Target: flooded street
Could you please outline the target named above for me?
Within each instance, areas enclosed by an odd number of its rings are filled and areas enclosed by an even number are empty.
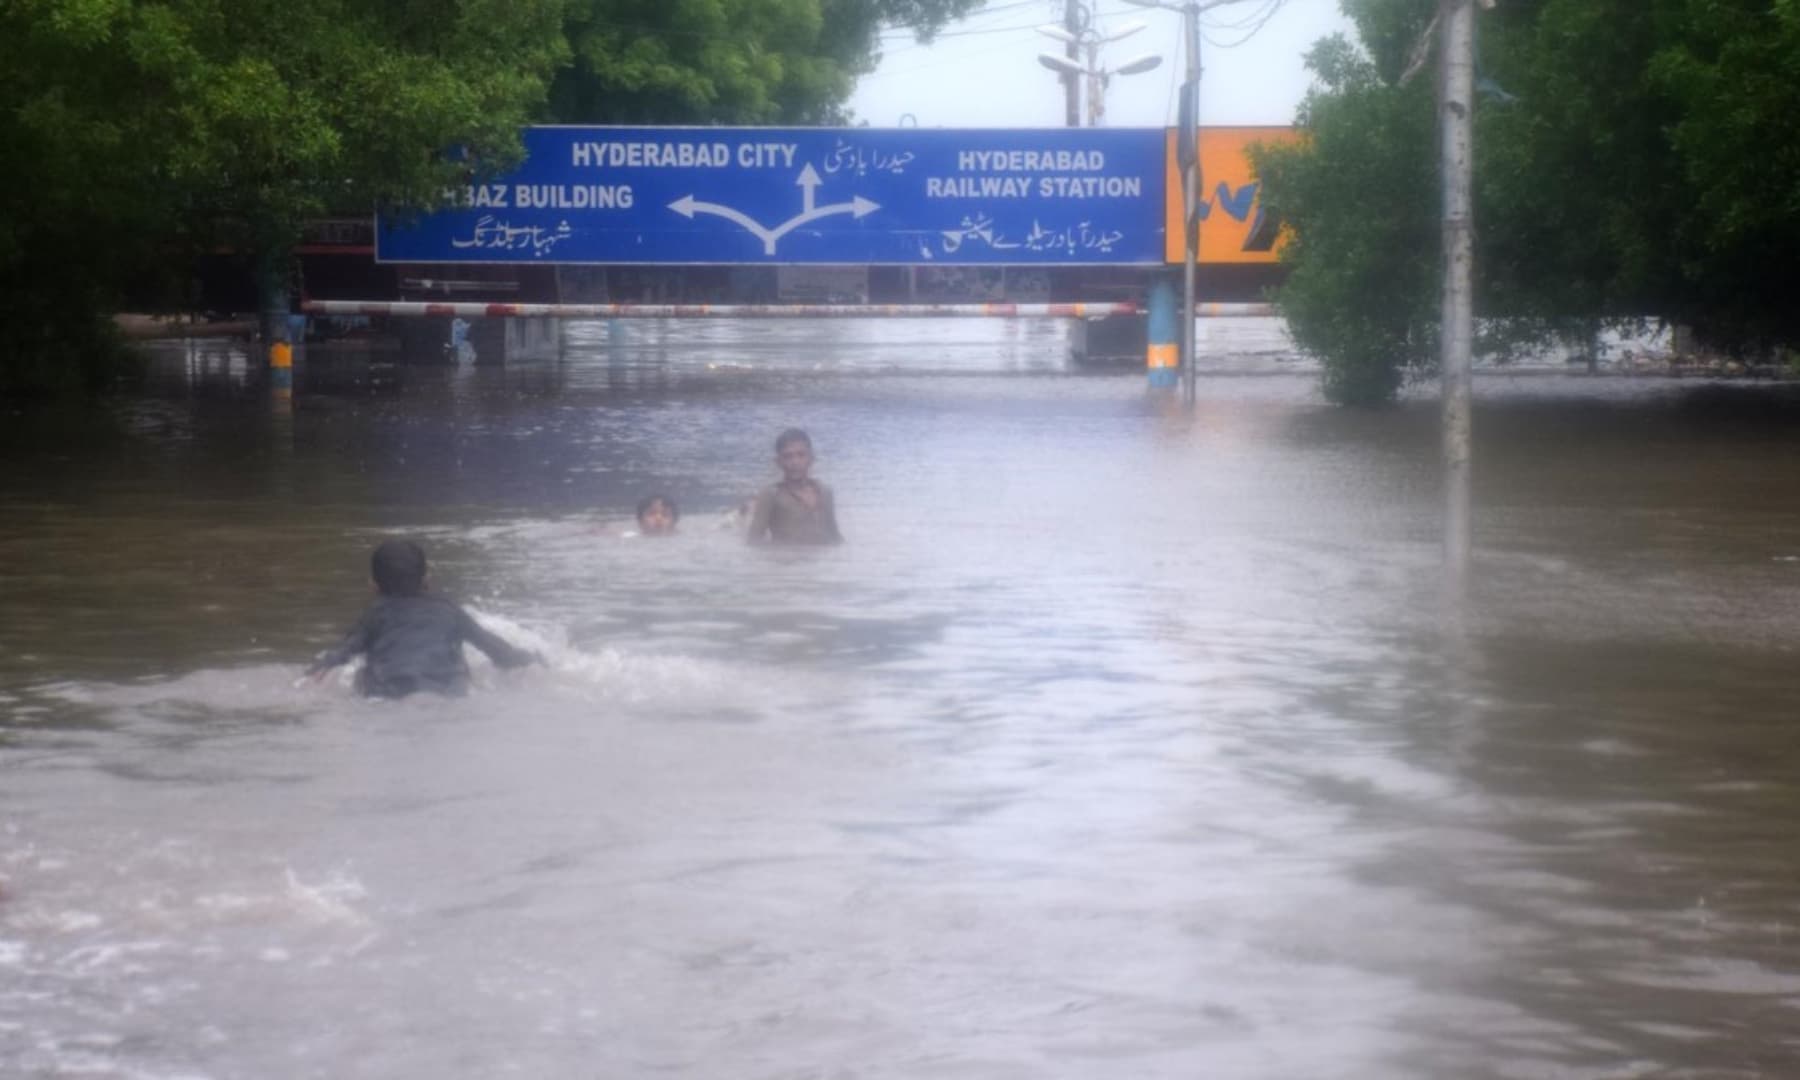
[[[1800,1070],[1800,393],[1791,385],[1493,374],[1476,382],[1475,580],[1462,634],[1449,633],[1441,610],[1437,410],[1427,395],[1376,414],[1325,406],[1314,381],[1229,335],[1194,412],[1147,392],[1142,372],[1073,373],[1056,323],[893,322],[575,325],[562,363],[406,369],[353,354],[304,358],[292,412],[275,409],[228,344],[166,347],[145,390],[80,419],[3,414],[0,438],[0,1076],[146,1078],[676,1077],[713,1080],[1788,1077]],[[435,586],[549,665],[504,674],[480,661],[470,697],[365,703],[342,671],[320,685],[297,678],[369,602],[368,551],[396,534],[427,547]],[[830,550],[752,550],[724,526],[731,508],[774,478],[773,437],[789,425],[810,431],[848,543]],[[655,490],[681,503],[679,536],[621,539],[637,499]]]

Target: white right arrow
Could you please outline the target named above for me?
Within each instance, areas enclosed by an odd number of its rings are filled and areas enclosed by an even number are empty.
[[[816,206],[815,189],[823,181],[809,163],[795,181],[803,190],[804,211],[773,228],[767,228],[741,211],[724,205],[698,200],[690,194],[668,204],[668,208],[691,220],[697,214],[708,214],[732,221],[761,240],[766,255],[775,255],[779,239],[799,226],[820,218],[849,212],[855,219],[860,219],[881,208],[879,204],[860,196],[853,196],[850,201]]]

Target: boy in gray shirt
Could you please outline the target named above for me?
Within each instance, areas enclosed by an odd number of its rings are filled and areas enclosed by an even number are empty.
[[[370,697],[397,698],[422,690],[459,696],[468,690],[470,672],[461,648],[465,641],[474,645],[502,668],[517,668],[541,659],[533,653],[515,647],[484,628],[453,601],[426,593],[427,561],[422,548],[409,540],[388,540],[377,547],[371,559],[371,575],[379,597],[365,612],[339,645],[318,657],[307,673],[315,677],[362,654],[367,658],[355,681],[358,692]]]

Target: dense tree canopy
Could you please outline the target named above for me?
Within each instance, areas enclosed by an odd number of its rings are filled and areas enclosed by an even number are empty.
[[[179,294],[192,251],[282,251],[307,217],[388,205],[430,206],[474,170],[497,170],[517,159],[519,128],[528,122],[810,122],[834,117],[874,53],[882,24],[908,25],[923,33],[972,5],[971,0],[8,0],[0,6],[0,150],[9,172],[0,190],[0,392],[70,380],[86,372],[120,296],[159,284]]]
[[[1477,310],[1492,345],[1587,335],[1605,322],[1655,316],[1685,322],[1721,346],[1755,348],[1800,343],[1800,314],[1787,300],[1779,261],[1800,237],[1800,145],[1789,120],[1800,101],[1800,0],[1508,0],[1480,16],[1476,145]],[[1326,361],[1326,390],[1334,400],[1369,404],[1390,398],[1405,372],[1429,369],[1437,354],[1438,210],[1432,64],[1403,83],[1436,0],[1344,0],[1362,47],[1334,37],[1316,45],[1308,60],[1319,81],[1300,112],[1309,143],[1260,155],[1267,199],[1292,227],[1291,276],[1279,295],[1300,343]]]
[[[551,115],[559,121],[598,123],[824,123],[838,121],[857,76],[873,68],[882,26],[902,26],[926,36],[949,19],[978,5],[978,0],[568,0],[567,33],[573,60],[557,77],[551,96]]]
[[[517,153],[516,128],[537,109],[564,50],[557,0],[411,0],[387,3],[329,0],[13,0],[0,9],[0,140],[10,176],[0,195],[0,376],[16,387],[79,372],[89,333],[125,287],[182,268],[189,253],[203,247],[268,248],[285,244],[305,217],[338,207],[433,199],[464,167],[444,152],[453,146],[497,162]]]
[[[1384,66],[1357,51],[1340,37],[1316,45],[1309,61],[1322,86],[1305,103],[1300,122],[1312,138],[1301,147],[1264,149],[1256,155],[1266,205],[1291,231],[1282,257],[1290,272],[1278,299],[1298,345],[1325,360],[1325,392],[1334,401],[1359,404],[1384,402],[1397,391],[1402,372],[1428,362],[1436,347],[1434,286],[1439,262],[1430,84],[1395,84],[1405,57],[1395,53]]]
[[[1657,91],[1672,104],[1667,147],[1682,205],[1676,238],[1682,296],[1670,298],[1672,311],[1726,344],[1800,345],[1800,307],[1793,304],[1785,267],[1800,240],[1800,138],[1793,119],[1800,114],[1800,3],[1790,0],[1687,0],[1667,7],[1657,24],[1664,34],[1649,74]]]

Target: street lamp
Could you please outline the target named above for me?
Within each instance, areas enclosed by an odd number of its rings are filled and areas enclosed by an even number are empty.
[[[1182,364],[1186,371],[1185,398],[1192,405],[1197,397],[1195,359],[1195,296],[1199,235],[1200,153],[1199,143],[1201,67],[1199,17],[1204,11],[1244,0],[1188,0],[1182,3],[1172,3],[1167,0],[1126,0],[1136,6],[1174,11],[1182,14],[1185,43],[1186,75],[1181,98],[1178,122],[1178,157],[1184,172],[1183,224],[1184,238],[1184,280],[1182,318]]]
[[[1152,70],[1161,64],[1162,56],[1154,54],[1148,54],[1137,58],[1122,65],[1111,74],[1126,75],[1139,73]]]
[[[1162,57],[1155,55],[1140,56],[1115,69],[1104,68],[1099,63],[1099,50],[1102,45],[1119,40],[1145,28],[1141,22],[1132,22],[1109,34],[1102,34],[1091,29],[1075,34],[1060,26],[1048,25],[1036,28],[1038,32],[1069,44],[1080,46],[1086,53],[1086,63],[1082,64],[1068,57],[1045,53],[1038,54],[1038,62],[1043,66],[1073,79],[1085,76],[1088,82],[1087,122],[1090,127],[1099,125],[1104,113],[1104,95],[1112,77],[1150,71],[1160,64]]]

